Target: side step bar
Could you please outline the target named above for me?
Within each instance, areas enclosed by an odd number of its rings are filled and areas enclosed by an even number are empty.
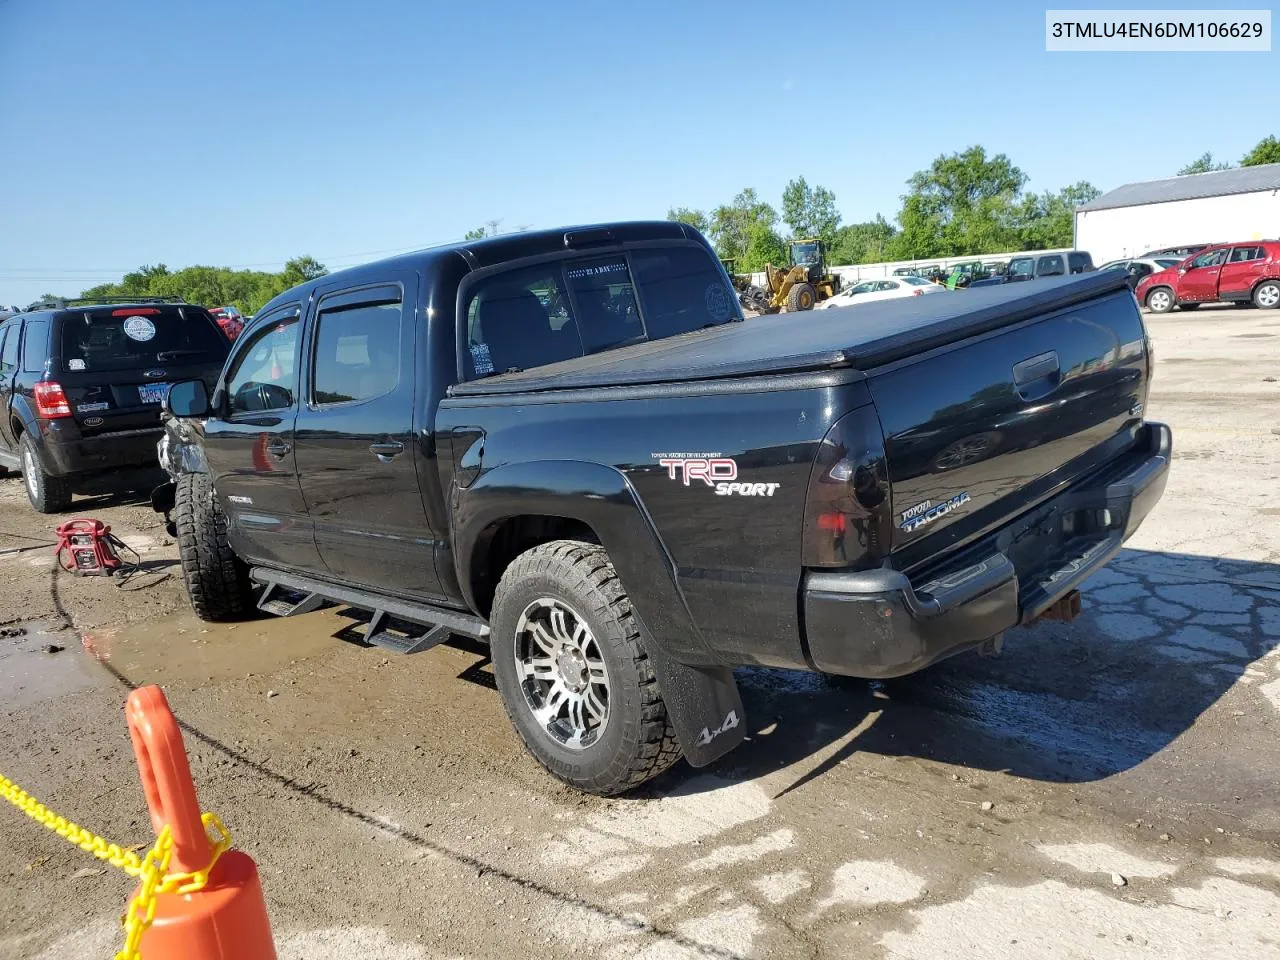
[[[285,617],[311,612],[330,602],[372,611],[372,615],[363,639],[366,643],[404,654],[422,652],[442,643],[455,633],[480,639],[488,638],[489,627],[482,619],[471,614],[398,599],[264,567],[253,567],[249,578],[265,586],[257,607],[266,612]],[[414,624],[426,628],[422,634],[408,636],[389,632],[387,628],[391,619]],[[285,599],[285,593],[301,596],[300,600]]]

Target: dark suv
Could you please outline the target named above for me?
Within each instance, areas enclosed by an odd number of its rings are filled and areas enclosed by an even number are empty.
[[[43,303],[0,321],[0,467],[22,471],[31,505],[44,514],[67,509],[78,483],[109,470],[156,464],[155,444],[161,434],[160,409],[167,385],[175,379],[203,378],[213,385],[231,346],[204,307],[159,300],[115,302],[69,300]]]

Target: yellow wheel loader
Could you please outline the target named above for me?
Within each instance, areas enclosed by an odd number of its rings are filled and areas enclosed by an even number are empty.
[[[840,276],[827,272],[825,258],[825,245],[821,239],[809,238],[791,241],[789,248],[790,267],[784,269],[767,264],[764,270],[769,298],[767,312],[777,312],[784,308],[789,312],[810,310],[818,301],[826,299],[841,291]]]

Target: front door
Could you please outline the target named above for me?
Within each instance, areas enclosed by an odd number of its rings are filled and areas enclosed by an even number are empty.
[[[414,429],[417,277],[412,271],[393,272],[356,288],[338,283],[319,289],[309,337],[303,404],[299,409],[295,436],[298,471],[321,557],[331,576],[382,592],[432,599],[441,598],[442,588],[435,566],[439,532],[430,527],[418,481],[416,460],[421,456]]]
[[[1218,295],[1218,285],[1222,265],[1228,253],[1226,247],[1205,252],[1192,259],[1178,284],[1177,297],[1180,302],[1203,302],[1216,300]]]
[[[1256,244],[1233,247],[1221,270],[1219,288],[1220,299],[1245,300],[1250,298],[1254,285],[1263,277],[1267,253],[1265,247]]]
[[[297,407],[302,328],[297,303],[265,315],[240,337],[215,396],[216,412],[204,424],[204,450],[217,494],[228,517],[230,543],[238,555],[251,562],[313,572],[323,571],[299,484],[293,447]]]

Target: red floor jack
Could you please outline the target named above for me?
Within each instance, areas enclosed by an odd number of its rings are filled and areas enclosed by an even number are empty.
[[[119,554],[120,550],[127,551],[135,556],[133,567],[137,567],[136,552],[112,533],[110,527],[98,519],[80,519],[67,520],[56,528],[58,540],[56,555],[63,569],[81,575],[93,575],[112,576],[125,566]]]

